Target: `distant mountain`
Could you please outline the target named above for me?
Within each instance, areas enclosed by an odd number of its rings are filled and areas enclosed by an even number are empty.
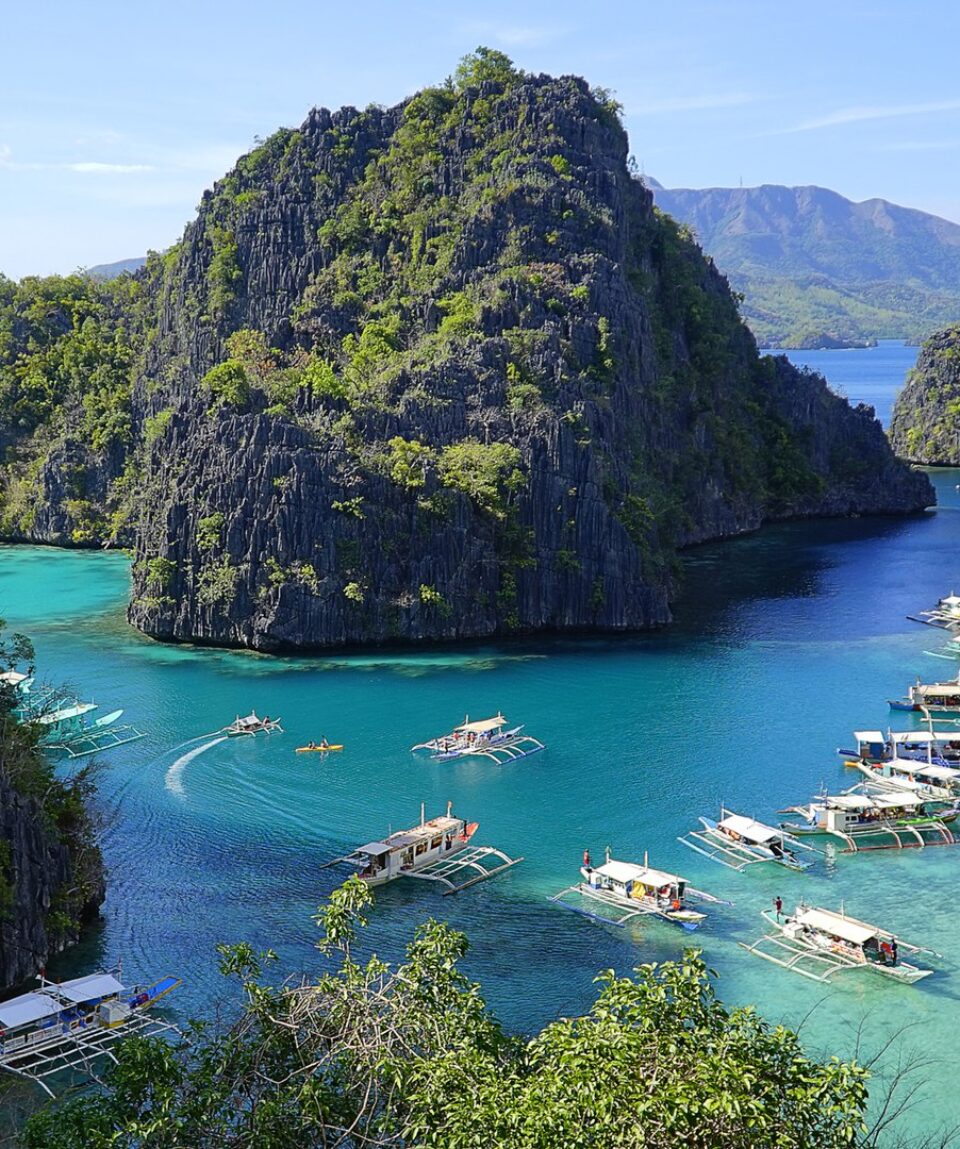
[[[136,257],[120,260],[115,262],[96,265],[86,269],[86,274],[96,279],[107,280],[115,278],[124,273],[132,273],[146,264],[146,257]]]
[[[960,226],[938,217],[874,198],[857,204],[825,188],[768,185],[752,188],[667,189],[646,178],[659,207],[690,228],[735,289],[744,295],[743,314],[762,346],[806,346],[860,344],[879,338],[904,338],[916,342],[960,318]]]

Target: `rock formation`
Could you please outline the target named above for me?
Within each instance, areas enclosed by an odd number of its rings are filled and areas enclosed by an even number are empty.
[[[897,398],[891,419],[890,440],[896,453],[907,460],[928,465],[960,466],[960,327],[951,327],[937,333],[924,342],[915,367]]]

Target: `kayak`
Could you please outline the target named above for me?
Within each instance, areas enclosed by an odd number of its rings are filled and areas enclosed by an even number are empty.
[[[332,751],[342,751],[345,747],[341,744],[331,744],[326,746],[307,746],[296,748],[296,753],[309,752],[313,752],[324,753]]]

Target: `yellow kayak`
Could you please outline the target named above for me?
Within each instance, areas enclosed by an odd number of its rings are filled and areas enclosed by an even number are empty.
[[[307,746],[296,748],[296,753],[309,752],[313,752],[324,753],[334,751],[342,751],[345,747],[341,744],[330,744],[325,746]]]

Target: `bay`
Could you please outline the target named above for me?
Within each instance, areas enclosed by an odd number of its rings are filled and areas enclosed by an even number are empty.
[[[122,959],[130,978],[176,971],[186,982],[171,1003],[175,1017],[209,1016],[233,995],[217,974],[215,944],[243,940],[278,950],[285,974],[319,970],[312,913],[343,875],[319,866],[350,846],[416,822],[421,800],[435,814],[451,799],[455,812],[480,823],[477,839],[527,859],[506,875],[451,899],[425,883],[399,882],[377,894],[368,941],[383,957],[398,957],[416,922],[431,914],[448,919],[471,936],[466,969],[510,1028],[527,1031],[589,1007],[596,971],[676,958],[690,942],[702,948],[728,1004],[754,1004],[770,1019],[799,1025],[811,1050],[849,1056],[860,1024],[871,1047],[910,1022],[897,1048],[949,1051],[960,1019],[960,919],[953,910],[960,851],[946,848],[851,857],[828,851],[810,873],[730,872],[684,849],[675,839],[723,803],[769,821],[780,807],[853,782],[836,753],[854,728],[887,728],[887,699],[901,695],[909,681],[955,673],[954,665],[925,656],[939,636],[904,619],[956,585],[960,472],[937,471],[939,509],[923,516],[784,524],[729,543],[698,547],[685,555],[686,581],[673,626],[650,635],[537,641],[315,658],[280,658],[155,644],[130,630],[123,615],[130,576],[126,557],[29,547],[0,547],[0,614],[35,638],[41,674],[110,709],[120,706],[150,737],[106,756],[99,781],[110,886],[102,926],[60,962],[60,973],[83,972]],[[800,898],[883,923],[947,956],[937,975],[913,989],[855,973],[828,990],[755,959],[737,945],[761,934],[760,913],[779,894],[790,907]],[[617,930],[562,911],[547,896],[576,881],[583,848],[600,857],[606,844],[619,856],[670,868],[736,905],[716,908],[696,935],[651,922]],[[433,764],[408,752],[413,743],[499,709],[547,743],[547,751],[515,765]],[[960,1119],[949,1056],[926,1066],[925,1104],[910,1117],[915,1132]],[[283,719],[286,734],[246,740],[197,739],[252,708]],[[324,736],[347,747],[329,758],[293,753],[296,746]]]

